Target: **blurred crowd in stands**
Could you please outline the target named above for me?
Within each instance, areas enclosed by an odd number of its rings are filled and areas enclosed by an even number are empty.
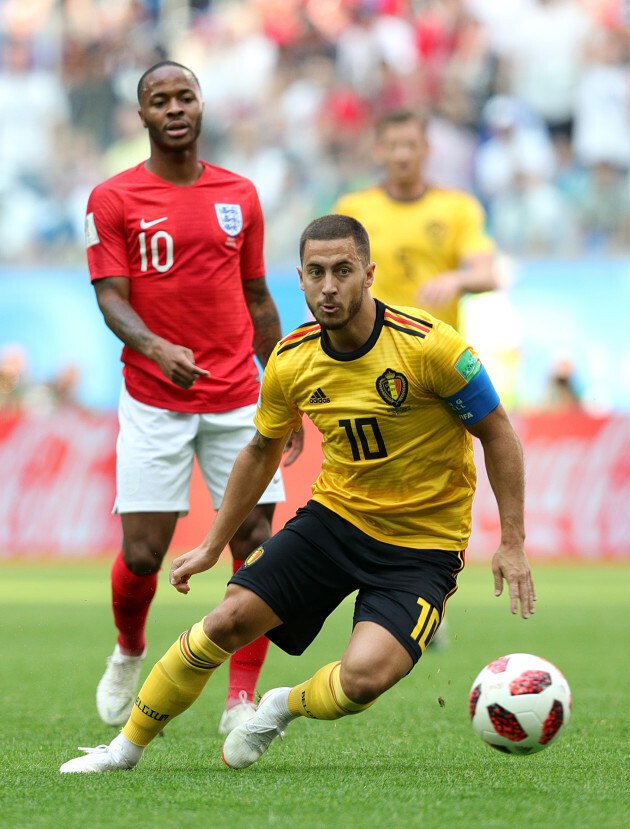
[[[39,383],[30,376],[28,354],[26,349],[18,343],[5,343],[0,348],[0,414],[14,415],[24,412],[44,416],[64,409],[81,407],[78,397],[78,388],[80,380],[80,368],[71,363],[61,365],[51,378]]]
[[[136,83],[144,69],[164,57],[185,63],[198,75],[206,104],[201,156],[250,177],[258,187],[267,222],[267,262],[294,265],[298,235],[310,218],[328,211],[339,193],[361,187],[379,176],[371,154],[371,124],[384,110],[404,106],[430,111],[428,178],[435,183],[474,191],[488,211],[489,229],[504,252],[519,257],[627,254],[630,248],[630,33],[625,0],[4,0],[0,13],[0,99],[4,108],[0,126],[0,259],[6,263],[84,263],[83,226],[86,198],[95,183],[146,158],[148,143],[136,112]]]

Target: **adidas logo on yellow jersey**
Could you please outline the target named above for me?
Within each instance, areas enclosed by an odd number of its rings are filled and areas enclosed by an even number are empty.
[[[330,403],[330,399],[323,391],[319,386],[312,395],[309,402],[313,404],[317,404]]]

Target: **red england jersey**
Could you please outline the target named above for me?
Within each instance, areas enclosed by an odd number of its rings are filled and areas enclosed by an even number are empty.
[[[130,303],[151,331],[171,342],[191,349],[197,365],[210,371],[210,377],[200,377],[188,391],[167,380],[157,364],[125,345],[122,351],[123,372],[128,392],[141,403],[182,412],[221,412],[248,405],[257,401],[259,383],[253,348],[253,326],[244,297],[242,281],[265,276],[263,253],[263,217],[256,189],[250,180],[221,168],[203,162],[204,170],[193,186],[176,186],[145,170],[144,163],[111,178],[94,188],[88,201],[86,221],[86,247],[91,280],[120,276],[130,278]]]

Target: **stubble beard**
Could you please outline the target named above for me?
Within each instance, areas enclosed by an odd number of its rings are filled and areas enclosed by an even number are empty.
[[[314,306],[307,302],[308,307],[316,320],[324,330],[331,331],[339,330],[347,325],[359,312],[363,303],[366,287],[362,286],[360,296],[349,303],[347,310],[343,319],[332,319],[320,312],[318,307]]]

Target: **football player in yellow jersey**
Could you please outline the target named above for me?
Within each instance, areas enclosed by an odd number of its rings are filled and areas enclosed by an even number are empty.
[[[126,726],[114,740],[62,765],[61,773],[125,770],[137,765],[147,744],[176,716],[197,700],[211,674],[239,647],[265,633],[287,653],[300,654],[313,641],[328,615],[350,594],[357,592],[352,634],[344,654],[295,687],[274,688],[263,696],[254,716],[227,736],[221,757],[230,768],[245,768],[258,760],[278,735],[297,717],[330,720],[363,711],[413,668],[439,627],[447,599],[456,589],[470,529],[470,512],[475,483],[471,435],[479,438],[501,518],[502,538],[492,563],[496,596],[508,585],[511,611],[527,618],[534,611],[535,591],[524,547],[523,463],[520,443],[485,371],[473,349],[450,326],[414,307],[389,307],[370,296],[375,271],[366,230],[352,217],[332,214],[313,221],[301,235],[299,280],[314,319],[280,341],[267,365],[255,420],[257,436],[238,454],[218,516],[200,547],[173,560],[169,579],[179,592],[188,593],[190,576],[211,568],[277,469],[288,436],[307,414],[322,432],[325,458],[310,501],[278,533],[254,551],[232,578],[220,606],[180,636],[146,678]]]
[[[385,170],[385,182],[339,197],[332,211],[352,216],[365,226],[369,234],[373,258],[378,264],[372,294],[387,304],[422,307],[459,330],[458,309],[460,297],[465,294],[485,292],[498,287],[494,244],[484,230],[485,216],[481,204],[469,193],[428,185],[423,178],[423,165],[428,152],[424,117],[410,110],[397,110],[382,117],[376,127],[376,157]]]

